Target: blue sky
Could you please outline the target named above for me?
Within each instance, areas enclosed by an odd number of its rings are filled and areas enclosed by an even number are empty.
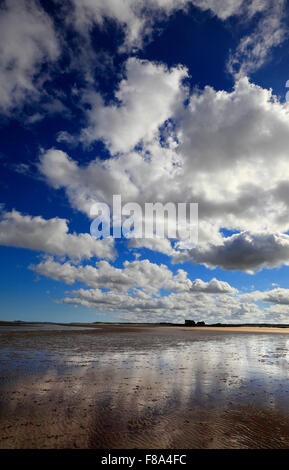
[[[289,322],[289,183],[289,106],[285,99],[288,76],[288,5],[287,1],[207,0],[118,0],[73,0],[65,1],[8,0],[0,2],[0,186],[1,320],[79,321],[183,321],[186,317],[209,322]],[[113,194],[121,194],[123,202],[199,203],[199,242],[193,249],[182,250],[171,240],[95,240],[90,234],[90,207],[95,202],[111,203]]]

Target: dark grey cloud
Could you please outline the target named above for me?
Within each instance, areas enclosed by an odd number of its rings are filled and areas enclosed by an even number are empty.
[[[174,257],[174,262],[186,261],[190,260],[195,263],[203,264],[211,268],[218,267],[228,270],[238,270],[250,272],[261,269],[265,267],[272,268],[277,267],[283,264],[289,264],[289,235],[285,234],[255,233],[242,232],[223,239],[223,244],[217,245],[207,244],[204,246],[180,254]]]

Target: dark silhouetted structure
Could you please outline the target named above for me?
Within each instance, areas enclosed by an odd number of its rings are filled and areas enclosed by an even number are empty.
[[[185,320],[185,326],[192,327],[196,326],[200,327],[205,326],[205,322],[204,321],[200,321],[196,323],[195,321],[191,320]]]
[[[196,325],[195,321],[191,320],[185,320],[185,326],[196,326]]]

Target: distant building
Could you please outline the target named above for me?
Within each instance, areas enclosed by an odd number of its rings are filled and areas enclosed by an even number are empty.
[[[205,326],[205,322],[203,321],[196,322],[192,320],[185,320],[185,326],[191,327],[196,326],[200,327]]]
[[[195,321],[191,320],[185,320],[185,326],[196,326],[196,325]]]

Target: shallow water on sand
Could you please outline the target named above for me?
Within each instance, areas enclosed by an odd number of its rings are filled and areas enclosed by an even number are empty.
[[[69,448],[73,447],[102,448],[289,448],[289,442],[289,336],[281,334],[244,333],[166,328],[103,328],[94,330],[16,331],[0,331],[0,448]]]

